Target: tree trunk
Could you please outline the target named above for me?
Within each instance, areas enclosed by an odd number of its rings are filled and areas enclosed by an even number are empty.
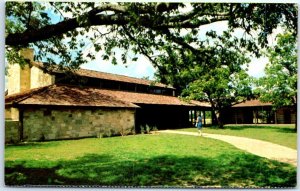
[[[212,107],[212,115],[213,113],[212,118],[214,119],[213,121],[217,123],[215,123],[218,127],[218,128],[222,129],[224,128],[224,124],[222,119],[221,112],[219,111],[214,107]]]
[[[218,110],[217,118],[218,128],[223,129],[224,129],[224,125],[221,112],[219,111]]]

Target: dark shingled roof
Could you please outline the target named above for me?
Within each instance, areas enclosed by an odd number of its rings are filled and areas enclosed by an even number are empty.
[[[122,91],[108,90],[103,90],[105,89],[101,90],[101,93],[108,95],[114,96],[118,99],[136,104],[147,104],[166,105],[174,105],[191,106],[195,106],[210,107],[209,103],[204,102],[200,102],[196,101],[186,102],[182,100],[177,97],[171,96],[162,95],[154,94],[141,93],[131,92]]]
[[[149,86],[153,86],[157,87],[174,89],[176,88],[174,88],[165,84],[160,83],[149,80],[137,78],[114,74],[97,71],[90,70],[84,69],[78,69],[75,73],[80,76],[83,76],[88,77],[114,81],[130,83],[145,85]],[[40,68],[44,68],[43,63],[39,62],[31,62],[32,65]],[[58,73],[62,73],[57,69],[53,69],[53,71],[51,72]]]
[[[138,106],[134,104],[117,99],[114,97],[101,93],[101,89],[89,88],[82,88],[74,86],[64,86],[52,85],[45,87],[31,90],[23,93],[13,94],[5,97],[6,104],[11,103],[15,103],[19,105],[35,105],[68,106],[84,106],[101,107],[134,108],[138,108]]]
[[[111,90],[83,87],[60,85],[52,85],[46,87],[34,89],[26,92],[10,95],[5,97],[6,104],[15,103],[21,105],[48,105],[71,106],[86,106],[109,107],[131,107],[135,108],[140,106],[134,104],[147,104],[166,105],[189,106],[194,106],[211,107],[208,103],[193,101],[189,103],[181,100],[177,97],[161,95],[153,94],[130,92]]]
[[[258,100],[248,100],[246,101],[235,105],[232,107],[255,107],[268,106],[272,106],[272,103],[268,102],[265,102],[265,103]]]

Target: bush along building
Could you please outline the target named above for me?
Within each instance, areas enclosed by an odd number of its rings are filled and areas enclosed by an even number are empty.
[[[190,102],[185,102],[176,97],[176,92],[174,88],[165,84],[157,83],[148,80],[82,69],[76,70],[74,74],[70,77],[68,73],[63,72],[56,68],[47,72],[44,63],[34,61],[33,49],[24,49],[19,53],[25,58],[30,60],[30,64],[22,67],[18,64],[9,64],[8,73],[8,91],[5,100],[5,141],[8,142],[52,140],[117,135],[123,135],[139,133],[141,128],[147,126],[159,129],[186,127],[191,125],[191,112],[210,110],[210,107],[208,103],[194,101]]]

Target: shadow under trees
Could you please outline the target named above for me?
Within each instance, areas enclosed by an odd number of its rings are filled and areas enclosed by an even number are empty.
[[[43,166],[43,161],[36,161],[35,165],[30,165],[30,161],[10,161],[5,163],[5,185],[67,185],[120,186],[129,186],[178,187],[199,187],[203,186],[214,187],[296,187],[296,168],[286,164],[266,159],[245,153],[246,154],[223,154],[213,158],[198,156],[183,157],[172,155],[165,155],[149,158],[145,158],[121,160],[119,158],[107,155],[88,154],[75,160],[54,162],[52,166]]]

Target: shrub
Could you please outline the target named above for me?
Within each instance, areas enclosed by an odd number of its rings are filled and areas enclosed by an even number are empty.
[[[158,129],[155,125],[152,129],[152,131],[158,131]]]
[[[146,123],[145,129],[147,134],[149,134],[151,129],[151,127],[147,124]]]
[[[105,136],[107,137],[111,137],[112,135],[112,131],[110,129],[106,131]]]
[[[97,134],[97,138],[111,137],[113,133],[113,131],[111,129],[107,128],[100,128],[99,132]]]

